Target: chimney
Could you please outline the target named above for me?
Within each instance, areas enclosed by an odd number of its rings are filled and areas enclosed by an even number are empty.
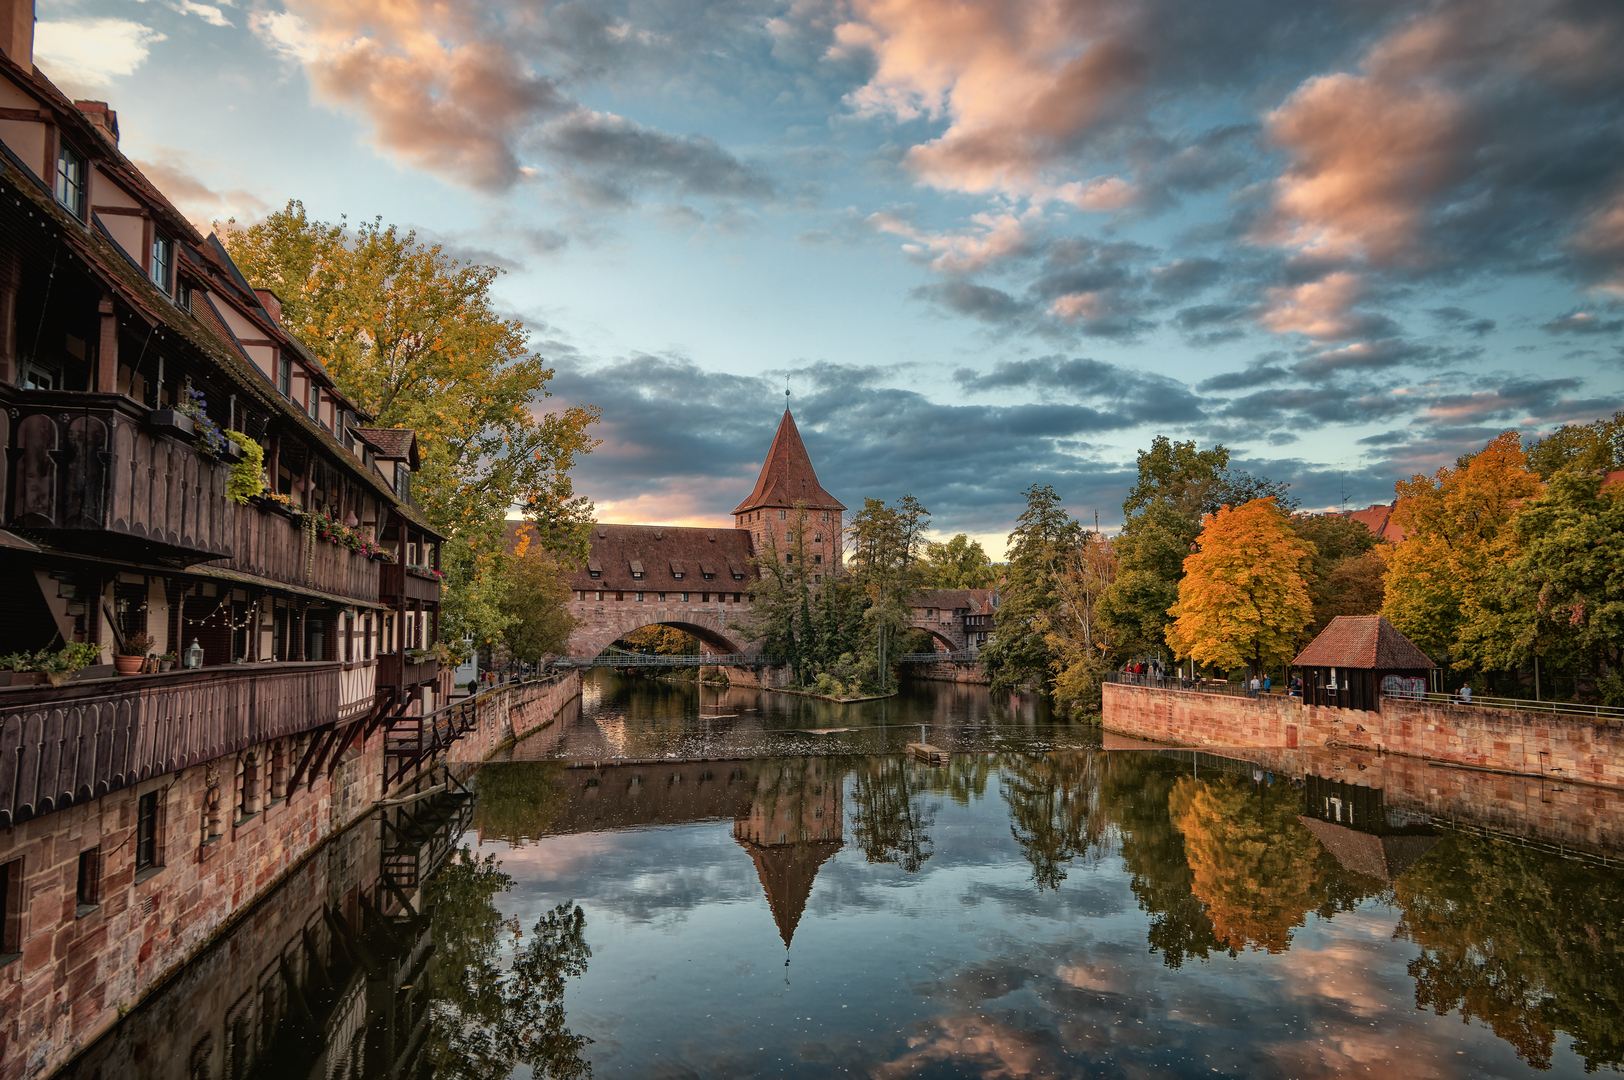
[[[276,325],[280,328],[282,304],[278,296],[269,289],[255,289],[255,293],[261,304],[269,314]]]
[[[119,141],[119,132],[116,111],[110,109],[106,101],[77,100],[73,103],[91,124],[116,147]],[[7,0],[0,0],[4,4]]]
[[[0,51],[30,75],[33,70],[33,59],[32,54],[35,16],[33,0],[0,0]]]

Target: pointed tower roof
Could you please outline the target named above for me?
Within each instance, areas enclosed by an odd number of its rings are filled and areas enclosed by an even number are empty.
[[[843,846],[840,840],[801,841],[784,845],[763,845],[740,837],[737,842],[749,853],[755,865],[781,938],[788,949],[810,894],[818,869]]]
[[[809,508],[823,510],[845,510],[844,506],[822,488],[790,412],[786,409],[753,491],[733,512],[738,514],[764,507],[792,507],[798,502],[805,502]]]

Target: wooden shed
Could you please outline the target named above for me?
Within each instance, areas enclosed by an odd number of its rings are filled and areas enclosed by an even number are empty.
[[[1429,673],[1438,666],[1381,616],[1337,616],[1327,628],[1297,656],[1292,665],[1302,669],[1305,704],[1378,711],[1382,694],[1422,696],[1428,689]]]

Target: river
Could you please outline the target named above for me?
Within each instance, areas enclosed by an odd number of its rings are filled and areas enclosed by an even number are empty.
[[[898,698],[843,707],[806,699],[598,675],[570,715],[558,760],[525,760],[525,747],[463,779],[470,793],[385,810],[331,842],[230,933],[137,1008],[63,1074],[78,1077],[426,1077],[1083,1076],[1293,1077],[1388,1073],[1407,1077],[1576,1076],[1624,1062],[1624,876],[1609,846],[1578,842],[1501,778],[1460,779],[1424,812],[1401,802],[1396,770],[1377,788],[1372,771],[1278,772],[1257,755],[1103,748],[1096,729],[1057,724],[1034,701],[989,701],[984,687],[911,683]],[[933,768],[895,753],[926,724],[932,742],[963,752]],[[1587,835],[1615,835],[1616,799],[1595,795]]]

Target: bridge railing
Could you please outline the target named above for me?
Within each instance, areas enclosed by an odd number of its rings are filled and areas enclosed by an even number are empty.
[[[904,654],[895,658],[894,662],[901,664],[924,663],[974,663],[978,661],[978,652],[974,650],[962,650],[964,651],[917,653]]]

